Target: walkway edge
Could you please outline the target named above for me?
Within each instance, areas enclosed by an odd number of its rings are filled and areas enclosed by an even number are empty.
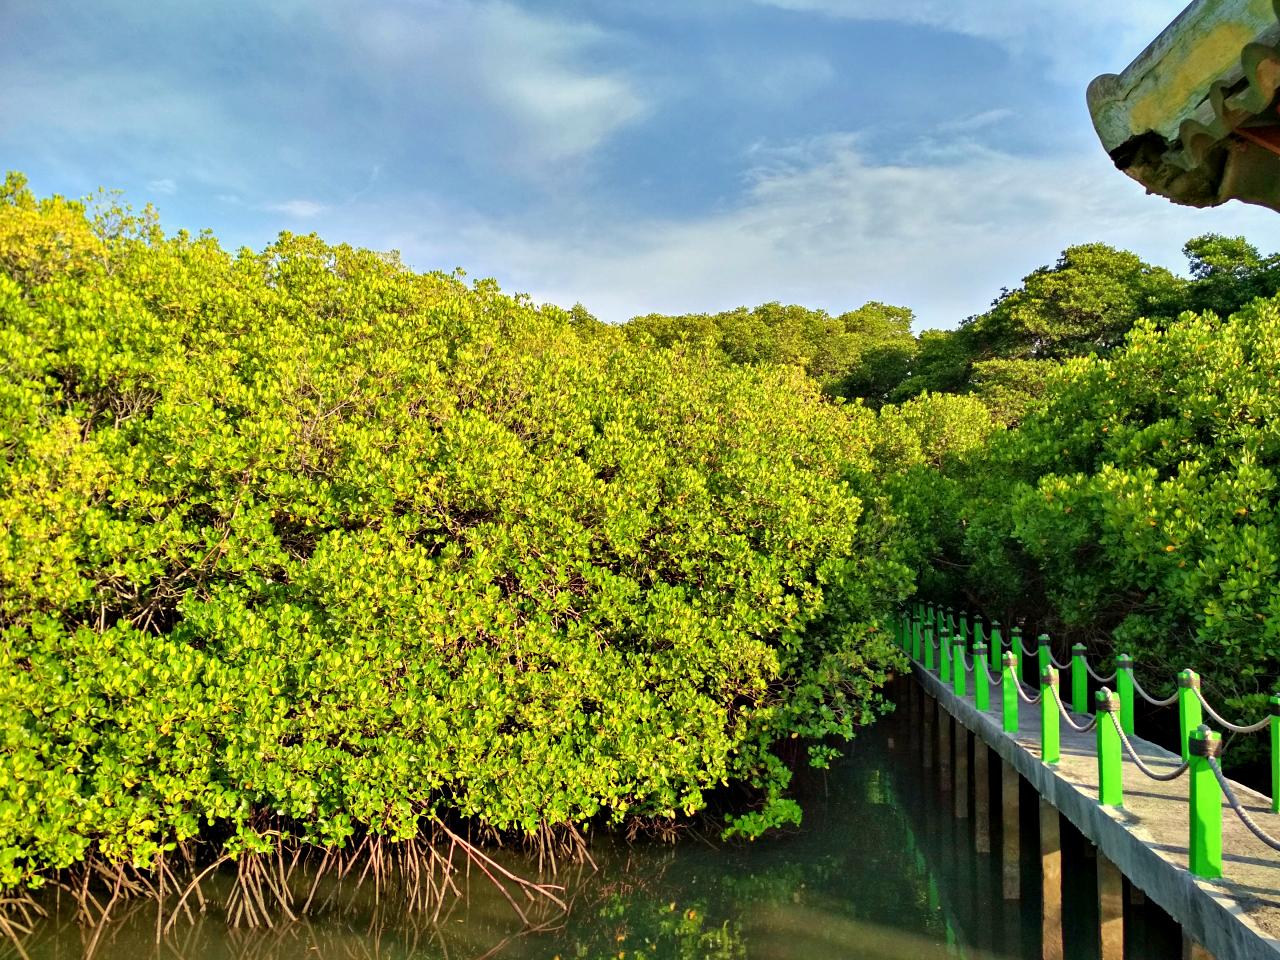
[[[981,739],[1049,801],[1140,889],[1160,906],[1196,940],[1220,960],[1280,960],[1280,941],[1268,937],[1249,922],[1248,918],[1220,898],[1230,898],[1230,884],[1217,885],[1198,880],[1185,869],[1170,863],[1123,825],[1121,812],[1097,805],[1097,794],[1086,792],[1059,775],[1014,738],[1004,733],[997,716],[980,712],[970,701],[959,698],[933,674],[913,664],[914,675],[926,692],[944,706],[954,718]]]

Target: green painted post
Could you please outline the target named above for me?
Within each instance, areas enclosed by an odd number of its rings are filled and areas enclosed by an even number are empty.
[[[1119,713],[1119,700],[1105,687],[1096,694],[1097,718],[1097,749],[1099,776],[1099,805],[1123,806],[1122,760],[1122,748],[1119,733],[1109,714]]]
[[[1018,681],[1016,674],[1016,659],[1012,653],[1006,653],[1003,660],[1003,667],[1001,679],[1002,697],[1002,725],[1005,733],[1016,734],[1019,727],[1019,697],[1016,685]]]
[[[944,684],[950,684],[952,680],[951,643],[950,631],[944,627],[940,640],[940,658],[941,674],[940,678]]]
[[[1133,658],[1125,653],[1117,658],[1116,676],[1117,680],[1117,691],[1121,705],[1120,719],[1122,728],[1126,734],[1131,736],[1135,733],[1134,718],[1135,692],[1134,687]]]
[[[1014,626],[1011,631],[1010,642],[1010,651],[1015,655],[1017,676],[1021,679],[1023,674],[1022,630],[1020,626]]]
[[[1195,876],[1206,879],[1222,878],[1222,816],[1223,794],[1209,760],[1218,756],[1221,750],[1221,736],[1201,724],[1190,736],[1190,836],[1188,869]]]
[[[975,704],[978,710],[985,712],[990,708],[990,680],[986,664],[987,650],[984,642],[980,642],[973,650],[974,662],[974,688]],[[1280,729],[1280,723],[1273,722],[1273,730]],[[1280,697],[1276,697],[1278,703],[1280,701]]]
[[[954,634],[957,627],[957,622],[954,611],[954,607],[947,605],[945,613],[945,624],[950,634]]]
[[[912,644],[913,642],[912,656],[914,661],[920,662],[922,655],[922,626],[919,614],[913,619],[912,630]]]
[[[1001,669],[1003,653],[1003,641],[999,621],[993,620],[991,627],[989,657],[989,664],[993,674],[998,674]]]
[[[1057,670],[1051,666],[1045,669],[1041,677],[1041,737],[1042,762],[1049,764],[1057,764],[1060,759],[1060,714],[1054,692],[1059,684],[1059,675]]]
[[[1072,649],[1073,653],[1071,671],[1072,693],[1072,708],[1074,712],[1083,714],[1088,712],[1088,679],[1086,655],[1086,647],[1081,643],[1076,643]]]
[[[965,645],[966,651],[970,646],[970,638],[968,618],[967,612],[961,612],[959,622],[959,627],[958,636]]]
[[[1280,692],[1270,698],[1271,719],[1270,724],[1271,756],[1272,811],[1280,814]]]
[[[959,697],[965,697],[967,693],[966,645],[962,637],[953,637],[952,648],[953,678],[953,691]]]
[[[1051,647],[1051,642],[1048,634],[1040,634],[1038,638],[1037,645],[1038,662],[1037,663],[1037,680],[1043,678],[1045,671],[1052,666]]]
[[[934,668],[934,632],[932,626],[926,626],[923,630],[924,658],[924,664],[926,671],[933,672]]]
[[[1185,670],[1178,674],[1178,700],[1180,739],[1183,762],[1190,762],[1189,741],[1191,733],[1203,723],[1202,709],[1197,694],[1200,687],[1200,677],[1192,670]]]
[[[936,632],[939,637],[942,633],[946,626],[946,620],[944,608],[940,606],[936,608]]]
[[[976,648],[979,644],[985,645],[986,640],[983,617],[976,614],[973,629],[973,648]]]

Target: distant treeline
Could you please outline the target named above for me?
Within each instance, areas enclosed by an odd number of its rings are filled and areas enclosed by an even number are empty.
[[[1061,643],[1084,640],[1102,653],[1133,652],[1147,681],[1168,693],[1175,670],[1194,666],[1239,715],[1261,716],[1280,673],[1280,334],[1277,324],[1280,254],[1263,255],[1243,238],[1204,235],[1185,244],[1190,276],[1182,277],[1101,243],[1073,247],[997,297],[988,312],[962,320],[955,330],[911,334],[911,311],[874,303],[838,316],[777,303],[712,315],[637,317],[624,327],[627,338],[744,364],[790,363],[803,368],[827,394],[881,410],[883,427],[908,419],[916,435],[933,438],[892,496],[923,594],[1054,631]]]

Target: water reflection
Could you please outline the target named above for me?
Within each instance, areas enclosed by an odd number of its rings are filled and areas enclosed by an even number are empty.
[[[97,943],[97,960],[164,958],[275,960],[290,957],[471,960],[478,957],[646,960],[938,960],[949,957],[1021,960],[1040,957],[1039,900],[1005,903],[997,858],[974,852],[974,818],[955,820],[951,804],[939,799],[936,770],[923,770],[924,741],[919,704],[862,736],[849,756],[833,771],[800,784],[807,816],[803,830],[752,844],[728,846],[691,838],[675,846],[594,841],[599,872],[561,873],[557,880],[570,888],[571,908],[567,917],[544,912],[540,931],[521,930],[508,904],[479,875],[469,878],[470,895],[433,923],[388,903],[376,904],[368,888],[340,889],[307,921],[258,930],[228,929],[215,906],[193,923],[182,922],[157,946],[155,906],[145,902],[117,912]],[[32,959],[80,957],[91,936],[62,911],[26,942]]]

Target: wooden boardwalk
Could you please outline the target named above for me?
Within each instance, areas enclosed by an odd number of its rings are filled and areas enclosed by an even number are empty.
[[[940,679],[916,663],[914,673],[924,691],[949,717],[977,738],[976,750],[984,743],[1049,801],[1132,882],[1182,926],[1185,933],[1219,960],[1280,960],[1280,855],[1253,836],[1224,802],[1223,817],[1223,880],[1209,881],[1197,878],[1187,871],[1189,831],[1188,785],[1185,776],[1168,784],[1149,779],[1125,756],[1123,767],[1124,807],[1100,806],[1095,733],[1080,734],[1061,723],[1061,762],[1049,766],[1040,760],[1040,707],[1021,703],[1018,734],[1004,734],[999,704],[993,702],[990,712],[978,711],[971,696],[959,698]],[[1270,813],[1270,799],[1233,782],[1237,796],[1262,829],[1280,838],[1280,816]],[[1131,736],[1133,747],[1150,767],[1163,771],[1177,769],[1181,758],[1154,744]]]

